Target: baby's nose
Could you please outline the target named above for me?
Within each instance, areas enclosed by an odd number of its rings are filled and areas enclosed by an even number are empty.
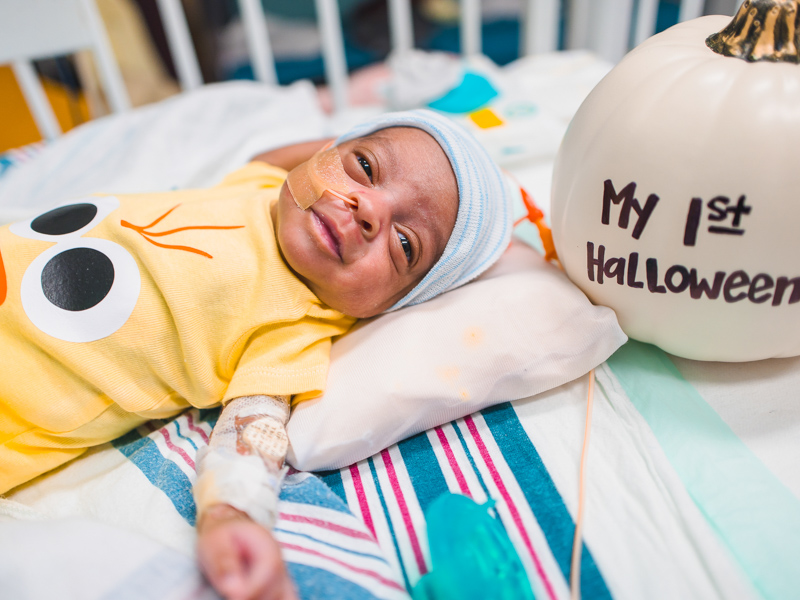
[[[371,223],[367,220],[356,216],[356,220],[361,228],[364,232],[367,238],[375,237],[374,236],[377,232],[377,228]]]
[[[332,190],[327,190],[334,196],[342,200],[346,208],[349,208],[353,213],[353,218],[358,224],[368,237],[374,236],[375,230],[374,225],[360,214],[363,211],[359,211],[359,201],[356,195],[350,196],[340,194]]]

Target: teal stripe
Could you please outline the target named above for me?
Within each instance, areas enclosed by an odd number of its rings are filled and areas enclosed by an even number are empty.
[[[149,437],[141,437],[137,429],[126,434],[111,443],[144,474],[153,486],[161,490],[171,502],[176,510],[190,525],[194,526],[196,519],[196,507],[193,496],[191,482],[181,469],[171,460],[163,456],[156,443]]]
[[[482,476],[480,471],[477,466],[474,458],[470,450],[465,438],[457,421],[450,423],[456,433],[462,448],[470,464],[470,466],[482,489],[487,498],[492,498],[491,493]]]
[[[415,494],[421,508],[424,513],[432,502],[441,495],[449,491],[447,484],[427,434],[423,432],[398,443],[398,447],[406,467]]]
[[[672,465],[696,504],[734,556],[759,592],[769,599],[797,598],[800,593],[800,502],[782,482],[774,476],[684,378],[665,353],[653,346],[630,341],[608,360],[608,364],[631,401],[647,422]]]
[[[495,441],[534,514],[565,580],[569,581],[572,549],[575,525],[549,473],[535,447],[522,426],[512,405],[506,402],[484,410],[481,413]],[[580,576],[581,597],[588,599],[610,599],[611,595],[588,547],[583,542],[581,558]]]
[[[348,502],[341,473],[339,470],[332,470],[330,471],[316,472],[315,474],[343,501],[346,506]]]
[[[397,558],[400,565],[404,583],[407,590],[411,589],[410,581],[408,577],[406,569],[400,549],[390,513],[385,499],[383,493],[373,458],[378,455],[375,455],[367,459],[372,477],[391,536]]]

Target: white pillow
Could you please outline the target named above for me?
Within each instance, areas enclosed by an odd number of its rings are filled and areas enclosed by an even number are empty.
[[[608,358],[626,339],[612,310],[594,305],[555,267],[545,262],[541,255],[523,243],[515,240],[496,265],[475,281],[425,303],[358,323],[354,329],[333,344],[332,359],[325,395],[297,405],[287,426],[291,446],[287,461],[297,469],[308,471],[339,468],[352,464],[419,432],[454,420],[492,405],[535,395],[579,377]]]

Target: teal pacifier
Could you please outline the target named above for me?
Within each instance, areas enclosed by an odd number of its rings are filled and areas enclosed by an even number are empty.
[[[414,600],[534,600],[534,596],[525,570],[507,534],[498,520],[492,517],[489,511],[495,503],[491,500],[482,506],[465,496],[447,493],[437,498],[426,511],[427,530],[433,571],[422,577],[411,593]]]

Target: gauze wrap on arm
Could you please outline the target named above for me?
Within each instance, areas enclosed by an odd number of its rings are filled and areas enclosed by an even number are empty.
[[[206,510],[216,504],[227,504],[247,514],[256,522],[270,529],[274,526],[277,514],[277,507],[280,485],[286,470],[282,464],[288,448],[288,439],[285,428],[290,413],[288,397],[249,396],[234,399],[225,406],[213,431],[209,446],[198,453],[198,476],[194,488],[194,494],[199,520]]]

